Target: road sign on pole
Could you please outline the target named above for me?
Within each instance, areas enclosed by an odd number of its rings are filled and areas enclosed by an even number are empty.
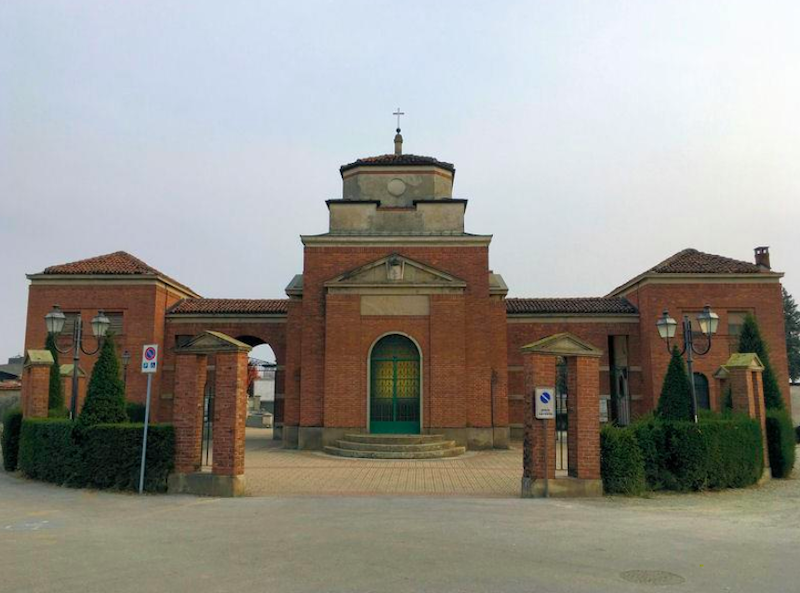
[[[140,467],[139,490],[139,494],[143,494],[144,488],[145,464],[150,410],[152,378],[158,367],[158,344],[143,345],[142,365],[141,372],[147,374],[146,406],[143,433],[143,441]]]
[[[555,389],[550,387],[543,388],[535,388],[535,417],[540,420],[553,419],[555,418]]]

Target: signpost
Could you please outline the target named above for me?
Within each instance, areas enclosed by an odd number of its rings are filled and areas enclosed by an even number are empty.
[[[142,494],[144,489],[145,462],[146,456],[148,430],[151,398],[151,387],[153,375],[157,372],[158,364],[158,344],[149,344],[143,346],[142,357],[141,372],[147,374],[146,406],[143,433],[143,440],[140,469],[139,489],[139,493]]]
[[[536,387],[534,396],[535,418],[542,421],[544,436],[544,496],[549,498],[548,443],[549,439],[548,432],[548,420],[555,418],[555,389],[551,387]]]

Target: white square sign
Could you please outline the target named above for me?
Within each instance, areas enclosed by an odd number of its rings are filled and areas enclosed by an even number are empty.
[[[143,373],[156,373],[158,365],[158,345],[156,344],[143,345],[141,371]]]
[[[544,388],[535,388],[535,418],[542,420],[555,418],[555,389],[551,387]]]

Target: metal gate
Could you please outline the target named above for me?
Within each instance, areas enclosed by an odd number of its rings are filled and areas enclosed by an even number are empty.
[[[213,452],[212,450],[213,430],[214,406],[214,381],[210,378],[206,383],[204,391],[203,414],[202,436],[201,443],[201,464],[204,466],[210,466],[212,462],[211,456]]]
[[[559,357],[557,363],[555,409],[555,421],[556,425],[555,436],[555,450],[556,462],[555,467],[557,471],[568,471],[569,446],[568,441],[568,410],[567,406],[568,390],[567,374],[568,370],[567,364],[565,358]]]
[[[374,346],[370,360],[370,433],[416,434],[420,433],[420,356],[416,345],[409,338],[399,335],[390,335],[383,338]]]

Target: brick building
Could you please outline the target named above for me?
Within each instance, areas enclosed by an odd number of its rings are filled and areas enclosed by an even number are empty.
[[[26,348],[41,348],[45,340],[44,315],[57,303],[70,319],[79,312],[88,320],[101,308],[111,318],[119,348],[133,354],[126,389],[131,400],[143,400],[145,379],[138,369],[142,343],[159,343],[164,354],[154,393],[154,414],[159,421],[172,421],[175,380],[175,349],[207,329],[222,332],[251,346],[268,343],[276,354],[276,436],[290,447],[319,449],[348,433],[438,433],[472,448],[503,447],[519,433],[523,417],[523,372],[521,346],[566,331],[604,352],[600,363],[600,417],[624,423],[654,408],[669,356],[654,322],[665,308],[676,318],[697,313],[709,302],[720,317],[720,329],[708,355],[695,360],[696,381],[701,405],[717,410],[722,402],[714,374],[732,353],[745,313],[753,312],[770,347],[772,361],[789,406],[789,389],[779,273],[770,270],[768,250],[759,247],[753,264],[686,248],[604,296],[592,298],[506,298],[508,290],[501,276],[488,267],[491,236],[470,234],[463,227],[467,201],[453,198],[454,166],[431,157],[402,154],[402,137],[397,133],[394,154],[361,159],[341,167],[343,198],[328,201],[329,232],[319,235],[303,235],[304,267],[286,286],[287,299],[207,299],[127,253],[120,252],[51,267],[30,276]],[[90,356],[81,362],[88,374],[94,361]],[[207,373],[216,372],[210,359]]]

